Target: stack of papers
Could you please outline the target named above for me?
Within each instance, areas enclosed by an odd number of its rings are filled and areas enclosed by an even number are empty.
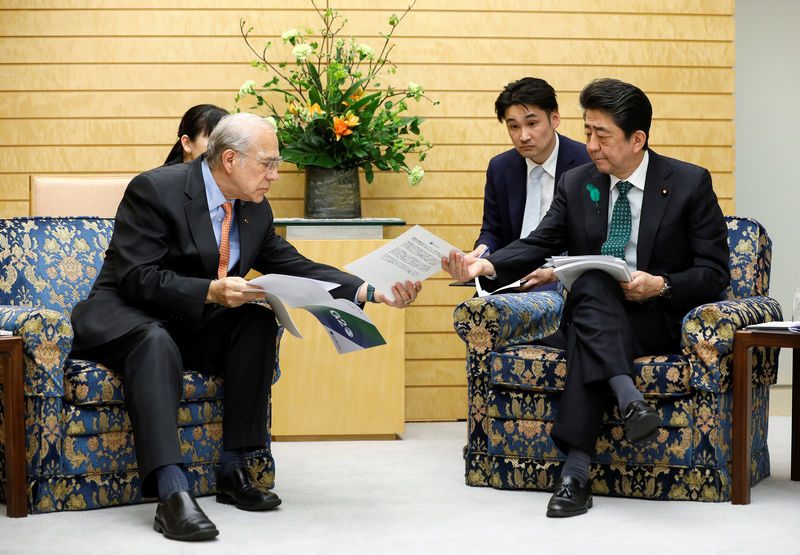
[[[575,280],[583,273],[589,270],[601,270],[609,274],[617,281],[628,282],[632,280],[630,271],[625,261],[617,257],[606,255],[583,255],[581,256],[554,256],[547,259],[554,267],[554,273],[565,286],[569,290]]]
[[[788,331],[800,333],[800,322],[796,321],[773,321],[771,322],[766,322],[747,326],[746,329],[752,331]]]

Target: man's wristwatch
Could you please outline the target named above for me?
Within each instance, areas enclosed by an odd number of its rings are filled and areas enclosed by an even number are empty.
[[[367,285],[366,298],[366,302],[378,303],[379,302],[374,299],[375,287],[369,284]]]
[[[670,299],[672,295],[672,288],[671,281],[668,275],[662,274],[661,276],[664,281],[664,285],[660,291],[659,296],[666,299]]]

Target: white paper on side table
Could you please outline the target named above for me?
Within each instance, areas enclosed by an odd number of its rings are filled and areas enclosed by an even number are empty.
[[[344,269],[360,277],[386,295],[391,301],[395,300],[390,288],[397,282],[405,283],[407,281],[415,282],[424,280],[441,270],[441,257],[448,257],[451,250],[460,250],[416,224],[415,226],[388,243],[368,254],[344,266]]]
[[[632,276],[625,261],[617,257],[606,255],[582,255],[578,256],[554,256],[546,259],[554,265],[554,273],[569,291],[574,280],[588,270],[601,270],[607,273],[617,281],[628,282],[632,280]]]
[[[746,329],[752,331],[788,331],[800,333],[800,321],[770,321],[746,326]]]
[[[346,299],[334,299],[328,292],[341,284],[294,276],[275,274],[267,274],[247,282],[256,286],[249,291],[264,291],[268,301],[279,322],[293,335],[303,339],[285,305],[294,308],[302,308],[311,313],[327,331],[339,354],[360,350],[387,343],[379,331],[365,313],[354,303]]]

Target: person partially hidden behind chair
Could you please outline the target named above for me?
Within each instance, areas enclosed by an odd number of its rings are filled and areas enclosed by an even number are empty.
[[[253,114],[241,113],[224,117],[210,135],[206,154],[187,164],[164,166],[142,173],[131,181],[118,208],[112,238],[101,270],[87,299],[77,304],[71,314],[74,331],[73,356],[101,362],[123,377],[126,405],[132,421],[142,496],[159,498],[153,527],[171,540],[203,540],[215,537],[219,532],[194,500],[183,470],[177,423],[185,367],[224,376],[223,445],[217,476],[217,501],[252,511],[273,509],[282,502],[275,494],[261,487],[244,466],[245,453],[266,445],[268,400],[275,361],[277,323],[271,309],[248,302],[266,296],[254,291],[243,277],[251,270],[302,276],[342,284],[331,291],[332,296],[362,303],[368,300],[402,308],[414,301],[422,284],[409,282],[393,285],[394,302],[355,276],[305,258],[275,232],[271,208],[264,196],[278,176],[280,157],[276,133],[270,122]]]
[[[525,237],[538,226],[551,204],[556,183],[566,170],[591,162],[584,145],[556,132],[560,119],[556,93],[552,86],[542,79],[527,77],[508,84],[495,100],[495,112],[498,120],[505,125],[514,147],[490,159],[486,175],[483,217],[481,231],[470,254],[474,256],[487,255],[504,247],[520,237]],[[524,291],[556,281],[552,268],[539,268],[525,276],[526,282],[519,289]]]
[[[592,505],[589,465],[593,454],[603,411],[613,392],[623,418],[627,439],[639,445],[656,438],[660,417],[635,386],[633,361],[636,357],[680,352],[680,324],[686,312],[699,304],[719,300],[730,280],[726,224],[706,168],[658,155],[648,147],[652,110],[649,99],[637,86],[612,79],[599,79],[588,84],[580,93],[587,147],[594,164],[567,171],[559,181],[551,208],[536,231],[481,260],[453,251],[441,264],[455,279],[464,280],[482,276],[482,284],[499,286],[519,278],[525,268],[540,266],[545,257],[567,251],[571,255],[608,254],[624,258],[634,278],[629,282],[617,282],[602,270],[587,271],[574,281],[568,294],[560,326],[551,346],[566,347],[566,378],[550,437],[566,458],[545,514],[550,517],[567,517],[585,513]]]
[[[225,109],[209,104],[202,104],[194,106],[187,110],[180,121],[177,133],[178,139],[167,156],[164,165],[173,165],[191,161],[203,154],[206,150],[208,139],[211,133],[219,121],[229,113]]]

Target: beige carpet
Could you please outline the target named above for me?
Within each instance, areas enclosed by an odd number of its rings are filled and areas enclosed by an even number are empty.
[[[544,515],[548,492],[516,492],[464,486],[461,450],[466,438],[466,423],[409,424],[401,441],[274,443],[278,483],[275,491],[283,498],[283,506],[271,513],[247,513],[205,497],[199,502],[221,531],[219,539],[199,545],[168,541],[152,530],[153,504],[81,512],[35,515],[22,519],[5,518],[5,507],[0,504],[0,553],[145,553],[323,553],[474,553],[478,554],[527,553],[638,553],[704,553],[800,553],[800,482],[789,481],[790,417],[770,418],[771,477],[752,489],[752,504],[738,507],[727,503],[664,502],[598,497],[588,515],[562,520],[547,519]]]

